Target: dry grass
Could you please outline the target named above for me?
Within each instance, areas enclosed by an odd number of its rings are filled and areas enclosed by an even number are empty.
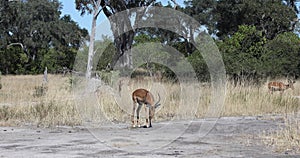
[[[274,151],[279,152],[283,152],[292,154],[299,153],[300,153],[300,128],[299,119],[295,118],[286,118],[285,121],[285,125],[282,127],[277,131],[269,132],[270,133],[264,132],[261,136],[263,139],[264,144],[272,148]]]
[[[156,114],[155,119],[157,121],[177,119],[189,119],[207,117],[206,113],[211,101],[211,89],[209,85],[201,85],[184,83],[179,85],[179,84],[148,82],[138,82],[135,84],[123,84],[120,98],[118,101],[119,96],[109,88],[107,89],[104,88],[99,92],[97,97],[102,111],[105,115],[106,119],[113,122],[125,122],[130,124],[130,115],[132,112],[132,105],[131,94],[136,88],[140,88],[142,87],[150,90],[157,99],[157,93],[160,93],[162,100],[162,106]],[[253,116],[269,114],[281,114],[283,115],[298,111],[299,104],[298,99],[292,96],[298,95],[297,91],[288,90],[282,95],[276,93],[272,95],[268,93],[267,86],[260,87],[254,86],[248,86],[244,87],[240,86],[234,87],[232,83],[227,83],[227,90],[224,108],[219,110],[221,111],[221,116]],[[299,84],[295,84],[295,89],[300,88]],[[146,115],[142,108],[142,118]]]
[[[50,81],[48,84],[43,84],[43,76],[40,75],[36,76],[25,75],[27,76],[2,76],[2,82],[3,86],[0,92],[0,125],[12,125],[32,124],[46,127],[58,125],[71,125],[69,126],[77,125],[81,123],[81,121],[74,105],[74,102],[70,93],[67,86],[67,78],[63,78],[59,76],[53,75],[49,75],[48,77]]]
[[[165,82],[154,82],[148,79],[140,81],[129,81],[129,79],[124,79],[120,92],[118,92],[118,84],[111,86],[103,86],[95,92],[97,85],[86,91],[77,87],[70,89],[70,78],[57,75],[48,75],[49,81],[48,85],[42,84],[43,76],[41,75],[33,76],[28,75],[24,76],[2,76],[1,82],[3,86],[0,92],[0,125],[7,126],[29,124],[46,127],[61,125],[67,125],[71,126],[89,123],[98,126],[104,122],[110,122],[117,123],[122,122],[130,124],[130,116],[132,112],[132,106],[131,93],[138,88],[145,88],[150,90],[156,99],[159,92],[162,105],[157,111],[154,122],[159,121],[177,119],[189,119],[206,117],[210,117],[207,112],[211,102],[211,89],[209,84],[182,83],[176,84]],[[251,116],[270,114],[288,114],[299,111],[299,99],[292,96],[299,96],[300,83],[296,82],[294,91],[288,90],[282,95],[276,93],[272,95],[268,93],[267,86],[234,86],[229,81],[226,86],[226,95],[224,107],[219,109],[221,116]],[[286,127],[276,132],[263,135],[264,141],[267,145],[278,147],[277,151],[292,149],[299,151],[300,132],[297,119],[287,121]],[[141,109],[142,121],[146,113]],[[76,81],[76,84],[82,83]],[[80,86],[85,88],[85,85]]]
[[[293,112],[298,111],[299,107],[299,103],[298,98],[294,97],[299,95],[298,89],[300,89],[300,83],[295,84],[295,90],[293,91],[290,89],[286,90],[281,96],[279,92],[274,92],[273,95],[268,92],[267,85],[259,86],[244,86],[246,87],[238,86],[234,87],[232,83],[228,83],[226,92],[227,91],[224,109],[222,115],[223,116],[242,116],[240,115],[252,116],[268,114],[284,114]]]
[[[203,116],[209,104],[210,88],[202,88],[203,97],[199,92],[201,88],[198,86],[194,86],[194,84],[183,83],[183,84],[162,83],[149,81],[150,82],[138,82],[134,84],[130,84],[129,80],[123,85],[120,93],[109,88],[103,88],[97,93],[98,102],[102,109],[108,120],[125,122],[129,123],[132,112],[133,103],[131,97],[133,91],[138,88],[142,88],[149,89],[152,93],[155,99],[158,100],[158,93],[161,98],[161,107],[157,109],[157,112],[155,118],[156,121],[168,120],[177,119],[189,119],[198,118]],[[145,117],[145,111],[143,107],[141,110],[141,118]],[[110,93],[106,92],[110,91]]]

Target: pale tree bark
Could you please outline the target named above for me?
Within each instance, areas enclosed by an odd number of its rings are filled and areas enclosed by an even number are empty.
[[[95,55],[94,46],[95,37],[96,33],[96,21],[102,9],[100,9],[101,5],[100,7],[101,0],[97,1],[93,1],[93,10],[92,25],[90,37],[89,47],[88,58],[87,66],[86,77],[88,79],[90,79],[92,74],[93,64],[93,59]]]

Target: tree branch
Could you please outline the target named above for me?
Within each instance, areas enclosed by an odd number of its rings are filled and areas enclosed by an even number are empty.
[[[107,17],[109,17],[114,13],[112,9],[110,10],[113,12],[111,12],[105,7],[110,7],[111,8],[109,5],[108,6],[104,0],[101,0],[100,4],[104,13]]]
[[[20,45],[23,50],[24,50],[24,47],[22,43],[12,43],[8,45],[7,44],[7,48],[8,48],[15,45]]]

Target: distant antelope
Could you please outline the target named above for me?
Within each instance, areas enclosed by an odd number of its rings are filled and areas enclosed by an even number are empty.
[[[268,84],[268,88],[270,93],[273,94],[274,91],[280,91],[281,95],[286,89],[291,88],[293,91],[294,87],[293,84],[296,82],[289,79],[288,80],[288,84],[284,84],[283,82],[269,82]]]
[[[139,120],[139,115],[142,105],[145,104],[146,118],[146,126],[144,127],[152,127],[151,121],[154,116],[155,112],[155,109],[160,106],[160,96],[158,93],[158,100],[155,104],[154,102],[154,98],[153,96],[148,90],[144,89],[137,89],[132,93],[133,105],[133,110],[131,118],[132,122],[132,126],[135,127],[134,120],[134,115],[136,110],[137,116],[137,123],[138,127],[140,127]],[[147,113],[147,106],[149,109],[149,113]],[[137,110],[136,107],[137,103],[138,105]]]

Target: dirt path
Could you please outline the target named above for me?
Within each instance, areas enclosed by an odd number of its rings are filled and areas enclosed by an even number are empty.
[[[89,129],[82,127],[75,127],[73,128],[63,127],[52,129],[44,129],[28,127],[0,127],[0,157],[265,157],[292,157],[287,153],[275,153],[270,148],[264,147],[258,135],[265,131],[275,130],[284,123],[280,119],[274,120],[255,117],[227,117],[219,119],[216,123],[212,119],[189,121],[166,122],[154,123],[154,127],[149,129],[141,128],[130,129],[124,124],[103,126],[100,128],[93,128]],[[214,124],[213,129],[206,135],[202,137],[200,128],[203,123],[209,123]],[[300,155],[293,155],[298,158]]]

